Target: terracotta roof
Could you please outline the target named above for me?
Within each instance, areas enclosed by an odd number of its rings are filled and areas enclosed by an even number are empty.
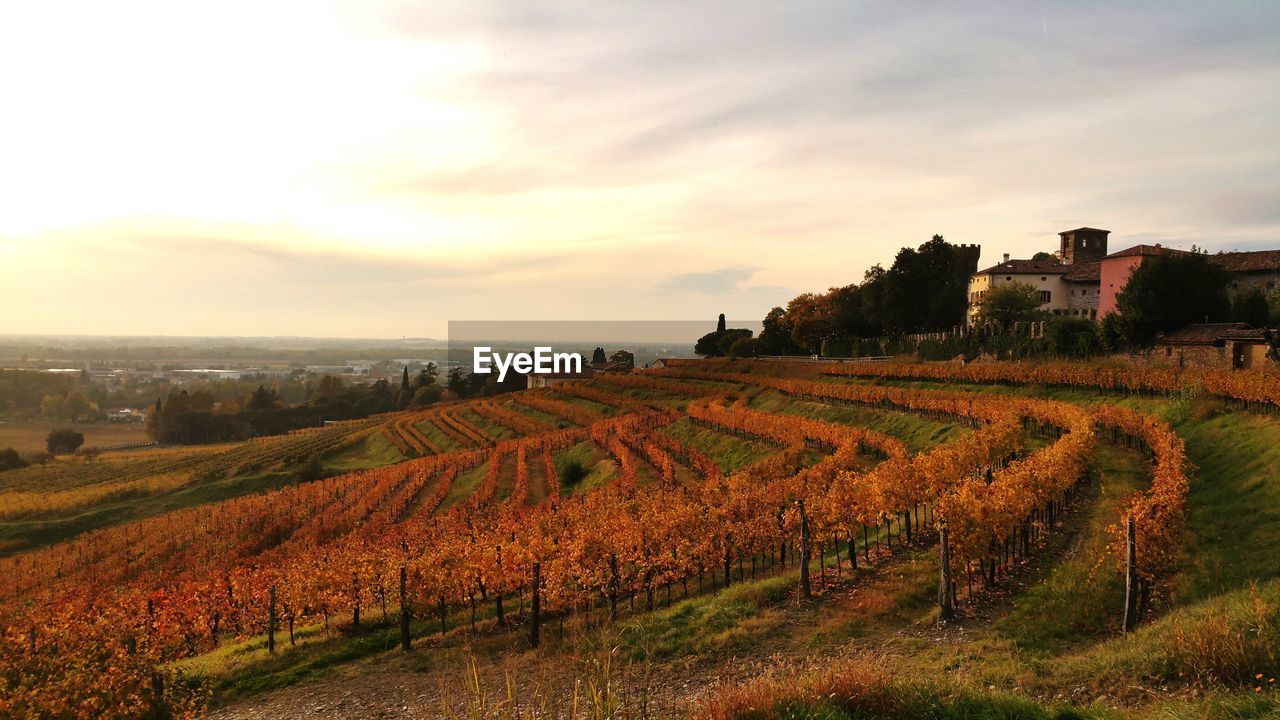
[[[1063,280],[1069,282],[1099,283],[1101,274],[1101,262],[1095,260],[1094,262],[1082,263],[1070,266],[1068,271],[1063,275]]]
[[[1280,250],[1265,250],[1261,251],[1220,253],[1208,256],[1209,261],[1220,266],[1229,272],[1259,272],[1280,270]]]
[[[1248,323],[1237,322],[1229,323],[1191,324],[1161,336],[1156,342],[1160,344],[1182,345],[1210,345],[1227,340],[1242,340],[1265,341],[1267,337],[1265,330],[1253,328]]]
[[[1141,244],[1104,256],[1107,258],[1112,258],[1138,256],[1156,256],[1167,252],[1182,253],[1186,251],[1163,247],[1159,245],[1149,245]]]
[[[1263,272],[1280,271],[1280,250],[1262,250],[1260,251],[1224,252],[1205,256],[1209,261],[1232,273],[1249,272]],[[1139,245],[1107,255],[1106,258],[1141,256],[1155,256],[1167,253],[1185,253],[1189,251],[1161,247],[1157,245]]]
[[[980,275],[987,274],[1063,274],[1067,272],[1070,266],[1061,264],[1056,261],[1010,260],[975,273]]]

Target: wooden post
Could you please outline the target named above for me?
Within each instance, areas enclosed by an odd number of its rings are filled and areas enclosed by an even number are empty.
[[[610,572],[609,587],[609,620],[611,623],[616,619],[617,611],[617,603],[619,587],[618,565],[616,553],[611,553],[609,561]],[[699,576],[701,593],[701,573]]]
[[[359,583],[357,573],[353,571],[352,576],[352,585],[354,609],[353,610],[353,627],[359,628],[360,624],[360,612],[361,608],[359,590]]]
[[[406,651],[410,649],[410,633],[411,611],[410,603],[407,594],[407,572],[405,567],[401,566],[399,572],[400,619],[400,642],[402,649]]]
[[[495,592],[495,600],[497,620],[498,627],[505,627],[506,623],[503,602],[502,591],[499,587]],[[502,571],[502,548],[499,544],[496,551],[497,553],[497,566],[500,576]]]
[[[276,649],[275,636],[277,623],[276,602],[276,586],[272,585],[269,589],[268,624],[268,650],[270,654],[274,654]]]
[[[540,563],[535,561],[532,565],[531,621],[529,638],[531,646],[535,647],[539,646],[540,616]]]
[[[1138,586],[1136,560],[1136,528],[1134,519],[1131,515],[1127,520],[1126,565],[1126,589],[1123,628],[1126,633],[1134,629],[1137,621],[1136,603]]]
[[[804,500],[800,498],[798,505],[801,517],[800,552],[800,570],[802,591],[804,598],[812,598],[812,593],[809,572],[810,553],[807,515]]]
[[[949,537],[947,528],[944,524],[940,531],[940,578],[938,595],[939,603],[939,617],[940,621],[952,620],[954,616],[954,606],[952,600]]]

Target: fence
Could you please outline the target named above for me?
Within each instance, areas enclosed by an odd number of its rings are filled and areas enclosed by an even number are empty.
[[[846,363],[879,363],[893,360],[892,356],[868,356],[853,358],[825,357],[820,355],[798,356],[778,356],[758,356],[757,360],[773,361],[796,362]]]

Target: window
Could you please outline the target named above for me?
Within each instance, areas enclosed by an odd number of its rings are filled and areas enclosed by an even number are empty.
[[[1046,276],[1042,276],[1041,279],[1042,282],[1047,280],[1047,278]]]
[[[1006,276],[1006,281],[1011,281],[1012,279],[1012,277],[1010,276]]]
[[[1051,291],[1041,290],[1039,292],[1040,304],[1047,304],[1051,302]]]

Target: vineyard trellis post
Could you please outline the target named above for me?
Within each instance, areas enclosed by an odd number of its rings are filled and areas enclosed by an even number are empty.
[[[802,592],[805,598],[812,598],[809,564],[810,560],[809,533],[808,522],[804,499],[800,498],[798,504],[801,519],[800,530],[800,569]]]
[[[939,606],[939,620],[944,621],[954,619],[954,606],[952,601],[951,564],[948,529],[944,524],[940,530],[940,557]]]
[[[275,636],[277,623],[276,598],[276,587],[274,584],[269,587],[268,618],[268,650],[270,654],[274,654],[276,650]]]
[[[1126,544],[1126,569],[1125,602],[1123,622],[1123,628],[1126,633],[1132,630],[1136,625],[1137,576],[1136,557],[1136,526],[1133,516],[1128,516],[1127,521]]]
[[[611,623],[616,620],[618,593],[619,588],[618,565],[617,557],[616,553],[611,553],[609,561],[610,572],[609,587],[609,620]],[[700,576],[700,586],[701,584],[701,574]]]
[[[410,633],[411,609],[407,595],[407,572],[406,567],[402,565],[399,569],[400,624],[400,642],[402,649],[406,651],[410,649]]]
[[[531,646],[536,647],[539,645],[540,618],[540,611],[541,607],[540,598],[540,582],[541,574],[540,563],[536,561],[532,563],[531,615],[530,632],[529,638]]]

